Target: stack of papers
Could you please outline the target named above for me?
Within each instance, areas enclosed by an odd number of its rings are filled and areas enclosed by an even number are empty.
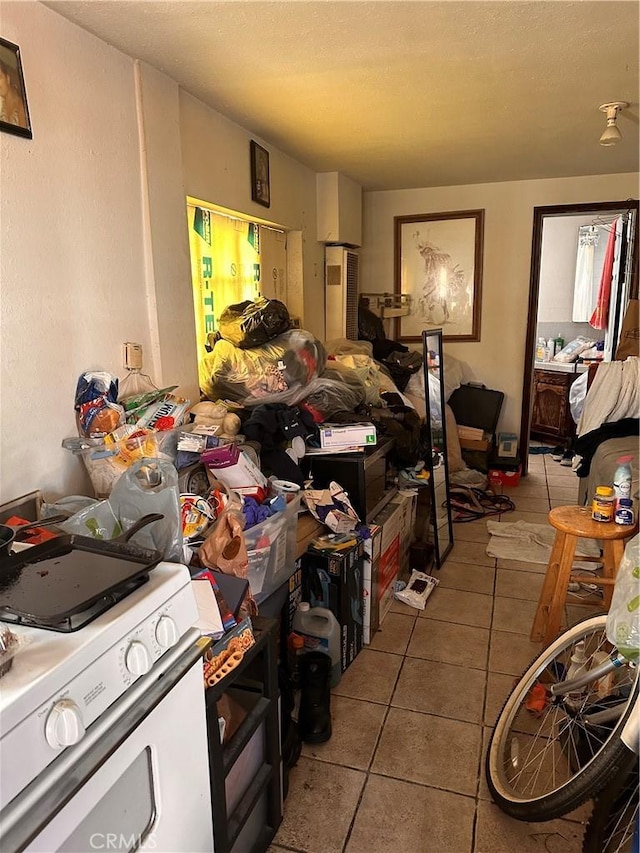
[[[215,640],[223,636],[225,632],[220,612],[213,587],[208,579],[192,580],[191,585],[196,601],[199,616],[195,624],[200,630],[202,635],[212,636]]]

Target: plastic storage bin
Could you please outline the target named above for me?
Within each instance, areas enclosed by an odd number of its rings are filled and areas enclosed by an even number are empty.
[[[257,603],[263,601],[279,587],[288,580],[295,570],[298,513],[301,499],[301,495],[296,495],[294,499],[287,504],[286,509],[244,532],[249,564],[247,575],[253,595]]]
[[[143,458],[159,458],[157,435],[154,431],[140,435],[132,436],[110,443],[100,439],[68,438],[63,440],[62,446],[69,450],[75,455],[81,457],[88,473],[96,499],[105,499],[109,497],[116,482],[130,465]]]

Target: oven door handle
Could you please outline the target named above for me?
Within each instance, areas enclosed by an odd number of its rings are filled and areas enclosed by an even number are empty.
[[[5,808],[0,815],[0,849],[6,853],[17,853],[26,847],[99,769],[201,658],[211,642],[209,638],[202,638],[197,628],[191,628],[176,645],[166,652],[149,672],[140,678],[88,728],[84,737],[76,746],[64,752]]]

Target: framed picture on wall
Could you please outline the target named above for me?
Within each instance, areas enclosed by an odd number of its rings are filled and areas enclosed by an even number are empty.
[[[395,278],[395,293],[410,296],[410,313],[397,319],[396,336],[399,341],[419,342],[424,328],[442,327],[444,341],[480,341],[480,327],[484,210],[470,210],[441,213],[400,216],[394,218]]]
[[[32,134],[23,75],[20,51],[18,46],[0,37],[0,130],[32,139]]]
[[[251,139],[250,146],[251,178],[252,200],[266,207],[270,207],[270,185],[269,162],[269,152]]]

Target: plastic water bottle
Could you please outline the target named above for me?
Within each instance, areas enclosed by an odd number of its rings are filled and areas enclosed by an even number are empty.
[[[300,602],[295,612],[292,624],[293,631],[304,638],[304,651],[319,651],[328,654],[332,662],[332,668],[331,687],[337,686],[341,677],[341,659],[340,626],[334,614],[328,609],[321,607],[311,607],[308,602]]]
[[[635,458],[631,455],[618,457],[617,461],[617,467],[614,473],[613,482],[614,494],[617,508],[620,498],[630,499],[631,495],[632,475],[630,462]]]

